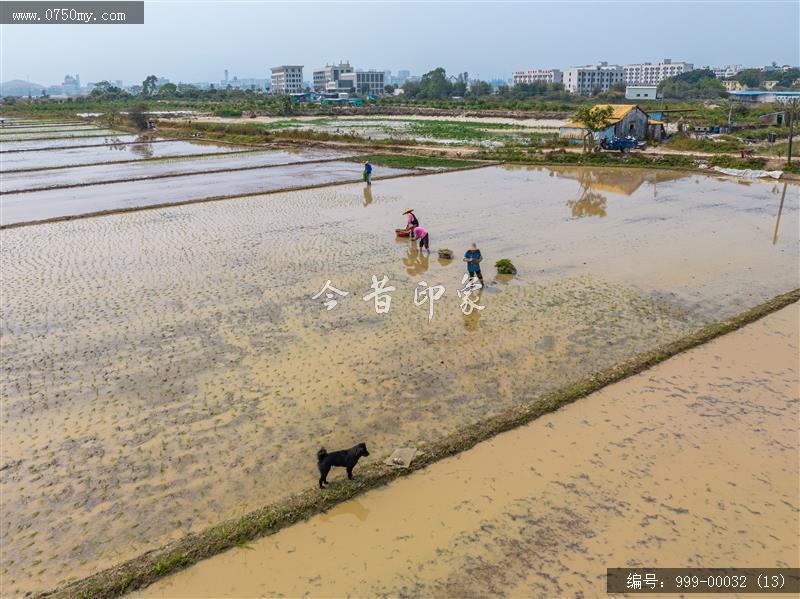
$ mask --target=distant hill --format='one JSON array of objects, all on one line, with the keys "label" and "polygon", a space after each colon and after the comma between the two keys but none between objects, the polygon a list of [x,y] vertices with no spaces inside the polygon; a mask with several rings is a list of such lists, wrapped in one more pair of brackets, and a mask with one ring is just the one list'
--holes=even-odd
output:
[{"label": "distant hill", "polygon": [[38,96],[44,88],[44,86],[34,83],[21,80],[12,80],[0,83],[0,96],[26,96],[30,93],[31,95]]}]

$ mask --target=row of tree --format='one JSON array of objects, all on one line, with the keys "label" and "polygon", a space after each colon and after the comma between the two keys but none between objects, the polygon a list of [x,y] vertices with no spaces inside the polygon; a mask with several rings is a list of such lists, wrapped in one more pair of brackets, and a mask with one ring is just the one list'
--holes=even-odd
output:
[{"label": "row of tree", "polygon": [[726,96],[727,92],[721,81],[717,79],[713,71],[709,69],[696,69],[663,80],[659,85],[658,90],[661,96],[668,99],[712,99]]},{"label": "row of tree", "polygon": [[[721,80],[717,79],[713,71],[709,69],[697,69],[665,79],[659,84],[659,93],[666,99],[712,99],[726,96],[727,92]],[[790,89],[799,87],[794,83],[800,78],[800,69],[793,68],[785,70],[776,69],[767,71],[759,69],[746,69],[740,72],[727,80],[737,81],[748,88],[764,88],[767,81],[776,81],[775,89]]]},{"label": "row of tree", "polygon": [[251,97],[258,93],[255,89],[242,89],[229,86],[225,88],[216,88],[212,85],[209,89],[203,89],[187,84],[166,83],[159,86],[157,83],[158,79],[155,75],[149,75],[140,86],[134,86],[130,91],[122,89],[107,81],[102,81],[96,84],[89,95],[90,99],[98,101],[109,101],[129,99],[137,97],[157,99],[221,100],[230,99],[241,99]]},{"label": "row of tree", "polygon": [[764,87],[767,81],[777,81],[776,88],[789,89],[795,86],[794,82],[800,78],[800,69],[794,68],[785,70],[777,69],[766,71],[759,69],[746,69],[741,71],[736,75],[729,79],[737,81],[743,85],[752,88]]},{"label": "row of tree", "polygon": [[467,73],[460,73],[455,77],[448,77],[444,68],[439,67],[423,75],[419,81],[408,81],[402,85],[405,98],[424,100],[442,100],[454,97],[468,97],[475,98],[490,95],[494,92],[490,83],[483,81],[474,81],[470,84]]},{"label": "row of tree", "polygon": [[[124,90],[107,81],[102,81],[96,84],[89,95],[91,99],[101,101],[109,101],[139,97],[159,99],[219,100],[230,99],[240,99],[253,96],[261,92],[253,85],[248,89],[236,88],[230,85],[223,88],[216,88],[213,84],[207,89],[202,89],[189,84],[175,84],[170,82],[161,85],[157,84],[158,78],[154,75],[150,75],[138,86],[133,86],[128,90]],[[370,90],[369,84],[365,83],[356,92],[365,96],[369,94]],[[395,88],[391,85],[386,85],[384,91],[389,94],[393,93]],[[311,91],[307,87],[306,92]]]},{"label": "row of tree", "polygon": [[471,98],[482,98],[492,95],[504,100],[523,100],[532,98],[553,99],[563,100],[567,95],[561,83],[550,84],[543,82],[536,82],[528,84],[520,84],[512,86],[500,85],[496,90],[488,81],[476,80],[470,81],[466,72],[453,76],[448,76],[444,68],[439,67],[423,75],[419,81],[408,81],[402,87],[405,98],[421,100],[446,100],[454,97]]},{"label": "row of tree", "polygon": [[[443,100],[454,97],[476,98],[494,94],[503,100],[523,100],[533,98],[560,100],[568,99],[569,95],[560,83],[549,84],[542,82],[510,86],[500,85],[495,92],[489,83],[482,81],[467,82],[466,72],[455,77],[448,77],[445,69],[440,67],[423,75],[419,81],[403,84],[404,96],[409,99],[428,100]],[[698,69],[663,80],[659,87],[659,91],[662,97],[673,99],[703,99],[724,97],[727,93],[721,82],[710,69]],[[605,91],[598,85],[590,94],[596,98],[610,101],[623,99],[625,95],[626,82],[616,82]]]}]

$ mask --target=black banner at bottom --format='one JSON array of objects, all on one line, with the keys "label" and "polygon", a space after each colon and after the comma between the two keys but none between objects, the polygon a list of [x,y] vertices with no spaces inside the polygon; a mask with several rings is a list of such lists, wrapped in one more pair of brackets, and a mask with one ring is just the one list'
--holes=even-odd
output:
[{"label": "black banner at bottom", "polygon": [[611,594],[666,593],[754,593],[795,594],[800,593],[800,568],[640,568],[607,568],[607,592]]}]

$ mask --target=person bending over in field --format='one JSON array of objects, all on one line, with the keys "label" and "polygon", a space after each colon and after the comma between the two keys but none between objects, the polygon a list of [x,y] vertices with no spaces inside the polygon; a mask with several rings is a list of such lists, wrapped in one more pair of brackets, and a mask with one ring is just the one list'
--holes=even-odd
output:
[{"label": "person bending over in field", "polygon": [[413,229],[412,233],[414,237],[419,240],[419,248],[421,249],[424,247],[429,253],[429,235],[427,231],[421,227],[418,226]]}]

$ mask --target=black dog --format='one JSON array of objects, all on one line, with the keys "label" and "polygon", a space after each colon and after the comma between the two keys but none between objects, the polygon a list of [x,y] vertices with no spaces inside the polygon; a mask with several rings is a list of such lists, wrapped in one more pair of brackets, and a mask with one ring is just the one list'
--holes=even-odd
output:
[{"label": "black dog", "polygon": [[317,452],[318,468],[320,473],[319,485],[322,489],[327,482],[326,478],[332,466],[342,467],[346,468],[348,477],[351,481],[353,478],[352,471],[359,459],[370,455],[364,442],[359,444],[349,449],[329,453],[323,448]]}]

